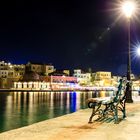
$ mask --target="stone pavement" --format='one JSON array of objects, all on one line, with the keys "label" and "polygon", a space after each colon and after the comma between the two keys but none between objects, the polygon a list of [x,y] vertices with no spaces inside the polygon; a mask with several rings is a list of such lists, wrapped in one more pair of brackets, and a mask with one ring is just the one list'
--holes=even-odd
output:
[{"label": "stone pavement", "polygon": [[91,109],[87,109],[81,110],[77,112],[60,117],[48,120],[41,122],[28,126],[13,130],[6,132],[0,134],[0,140],[140,140],[140,102],[135,102],[131,104],[126,104],[127,112],[127,118],[119,123],[120,124],[114,124],[114,122],[112,121],[108,123],[106,122],[95,122],[91,124],[88,124],[88,120],[91,113]]}]

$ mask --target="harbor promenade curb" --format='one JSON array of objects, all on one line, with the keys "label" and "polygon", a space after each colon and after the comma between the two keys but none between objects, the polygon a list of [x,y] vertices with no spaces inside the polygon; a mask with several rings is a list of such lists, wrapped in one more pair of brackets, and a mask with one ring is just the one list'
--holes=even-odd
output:
[{"label": "harbor promenade curb", "polygon": [[91,109],[87,109],[81,110],[71,114],[65,115],[64,116],[48,120],[31,125],[17,129],[9,131],[2,133],[0,133],[0,140],[140,140],[140,102],[135,102],[131,104],[126,104],[127,112],[127,117],[124,121],[123,119],[119,124],[114,124],[114,122],[112,121],[108,123],[107,122],[101,123],[103,122],[95,122],[91,124],[88,124],[88,120],[91,113]]}]

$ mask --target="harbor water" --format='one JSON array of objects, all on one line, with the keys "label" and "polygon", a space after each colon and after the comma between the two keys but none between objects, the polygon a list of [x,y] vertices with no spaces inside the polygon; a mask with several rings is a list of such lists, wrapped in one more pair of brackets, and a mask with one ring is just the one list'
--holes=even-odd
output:
[{"label": "harbor water", "polygon": [[100,97],[111,96],[115,93],[112,91],[106,91],[98,92],[92,91],[89,91],[85,92],[6,92],[0,93],[0,132],[2,132],[18,128],[29,125],[34,123],[53,118],[67,114],[72,113],[80,109],[84,109],[87,108],[86,100],[89,98],[94,97]]}]

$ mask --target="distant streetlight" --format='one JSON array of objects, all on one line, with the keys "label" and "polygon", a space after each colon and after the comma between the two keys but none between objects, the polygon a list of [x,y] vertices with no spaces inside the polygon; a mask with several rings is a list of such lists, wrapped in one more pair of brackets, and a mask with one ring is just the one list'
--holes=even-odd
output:
[{"label": "distant streetlight", "polygon": [[134,1],[130,0],[132,1],[128,0],[130,1],[125,1],[122,5],[122,10],[128,21],[128,49],[127,64],[127,80],[130,82],[127,84],[126,93],[126,101],[127,103],[131,103],[133,102],[132,97],[132,92],[131,77],[131,57],[130,48],[131,44],[130,35],[130,26],[131,18],[133,15],[135,11],[135,5]]},{"label": "distant streetlight", "polygon": [[137,55],[140,56],[140,47],[138,47],[137,50]]}]

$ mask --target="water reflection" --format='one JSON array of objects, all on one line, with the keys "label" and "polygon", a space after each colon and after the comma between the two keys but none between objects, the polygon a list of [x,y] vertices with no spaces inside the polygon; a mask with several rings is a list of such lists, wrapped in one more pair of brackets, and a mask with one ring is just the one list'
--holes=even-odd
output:
[{"label": "water reflection", "polygon": [[89,98],[93,97],[97,97],[111,95],[113,94],[113,90],[112,92],[16,92],[0,93],[0,132],[6,131],[12,129],[18,128],[27,125],[37,122],[52,118],[66,114],[74,112],[80,109],[83,109],[87,107],[87,105],[85,101]]}]

